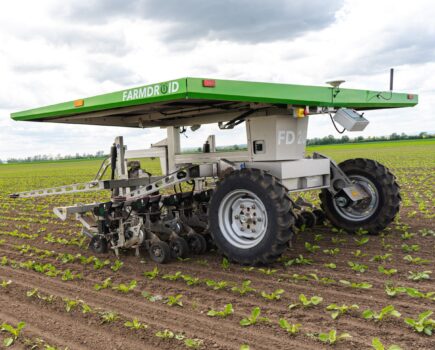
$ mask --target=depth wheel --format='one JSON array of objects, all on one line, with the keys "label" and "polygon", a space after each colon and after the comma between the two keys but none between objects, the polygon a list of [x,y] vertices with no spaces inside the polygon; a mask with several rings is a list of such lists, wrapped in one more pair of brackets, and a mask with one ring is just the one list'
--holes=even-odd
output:
[{"label": "depth wheel", "polygon": [[316,217],[312,212],[308,211],[302,211],[301,214],[304,220],[306,228],[312,228],[316,223]]},{"label": "depth wheel", "polygon": [[333,225],[346,231],[352,233],[361,229],[367,231],[371,234],[377,234],[391,223],[394,219],[400,208],[401,198],[399,188],[394,175],[383,165],[373,160],[358,158],[344,161],[338,165],[352,182],[361,185],[370,196],[354,204],[347,205],[343,205],[342,197],[336,200],[328,190],[323,189],[320,195],[322,206],[326,216]]},{"label": "depth wheel", "polygon": [[157,241],[159,242],[152,243],[149,248],[149,253],[150,257],[154,262],[163,264],[164,263],[168,262],[170,260],[171,252],[169,245],[165,242],[161,241]]},{"label": "depth wheel", "polygon": [[272,175],[257,169],[241,169],[226,175],[218,185],[211,200],[209,213],[210,229],[215,243],[219,250],[231,260],[244,264],[267,264],[276,260],[286,249],[293,233],[292,228],[295,221],[292,204],[285,188]]},{"label": "depth wheel", "polygon": [[108,243],[105,237],[101,235],[96,235],[91,238],[89,245],[89,249],[93,252],[97,254],[106,254],[108,251]]},{"label": "depth wheel", "polygon": [[171,257],[175,259],[180,258],[186,258],[189,252],[189,248],[188,244],[185,239],[180,237],[176,237],[176,238],[170,241],[169,244],[170,249],[171,253]]},{"label": "depth wheel", "polygon": [[207,250],[207,244],[206,240],[203,235],[195,233],[189,236],[188,237],[188,243],[190,250],[192,253],[197,255],[205,253]]}]

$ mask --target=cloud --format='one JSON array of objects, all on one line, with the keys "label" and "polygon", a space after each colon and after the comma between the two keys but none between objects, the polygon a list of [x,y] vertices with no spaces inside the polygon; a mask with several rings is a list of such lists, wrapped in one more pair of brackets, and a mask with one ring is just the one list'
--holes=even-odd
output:
[{"label": "cloud", "polygon": [[95,0],[83,2],[74,2],[63,9],[63,14],[72,20],[83,21],[90,23],[107,22],[114,18],[138,18],[156,23],[165,23],[170,25],[162,32],[163,40],[169,42],[176,41],[193,41],[201,39],[215,40],[213,39],[250,43],[267,42],[285,39],[292,39],[308,31],[318,30],[327,26],[335,20],[334,14],[342,4],[343,0],[294,0],[290,1],[286,0],[267,1],[259,0],[180,0],[137,0],[133,1],[111,0]]}]

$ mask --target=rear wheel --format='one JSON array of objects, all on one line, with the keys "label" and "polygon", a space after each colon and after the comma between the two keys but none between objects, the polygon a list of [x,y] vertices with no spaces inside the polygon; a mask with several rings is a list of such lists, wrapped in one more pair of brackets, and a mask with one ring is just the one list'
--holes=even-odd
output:
[{"label": "rear wheel", "polygon": [[172,240],[169,242],[169,246],[171,251],[171,257],[176,258],[174,259],[181,258],[186,258],[189,252],[189,248],[188,244],[184,238],[180,237],[176,237],[176,238]]},{"label": "rear wheel", "polygon": [[282,254],[292,236],[292,227],[295,221],[291,201],[286,190],[273,176],[257,169],[241,169],[228,174],[218,185],[211,200],[209,213],[210,225],[210,230],[215,243],[221,252],[231,260],[244,264],[265,264],[273,262]]},{"label": "rear wheel", "polygon": [[104,254],[108,252],[108,245],[107,241],[105,237],[101,235],[96,235],[91,238],[91,240],[89,244],[89,249],[93,252],[97,254]]},{"label": "rear wheel", "polygon": [[206,252],[207,248],[207,244],[206,240],[203,235],[195,233],[189,236],[188,237],[188,244],[190,249],[193,254],[202,254]]},{"label": "rear wheel", "polygon": [[320,197],[322,203],[322,207],[327,217],[332,224],[349,232],[355,232],[362,229],[372,234],[375,234],[382,230],[392,222],[399,210],[401,200],[399,188],[394,176],[384,165],[372,160],[359,158],[344,161],[339,166],[351,181],[360,185],[369,195],[369,197],[352,204],[346,202],[345,198],[337,196],[335,197],[326,189],[322,190]]},{"label": "rear wheel", "polygon": [[149,251],[150,257],[154,262],[161,263],[165,263],[169,261],[170,259],[171,253],[169,245],[165,242],[161,241],[157,241],[159,242],[152,243],[149,248]]}]

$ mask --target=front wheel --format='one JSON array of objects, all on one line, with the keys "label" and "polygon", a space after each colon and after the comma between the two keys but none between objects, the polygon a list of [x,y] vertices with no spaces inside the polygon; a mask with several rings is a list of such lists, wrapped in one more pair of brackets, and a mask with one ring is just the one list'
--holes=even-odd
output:
[{"label": "front wheel", "polygon": [[287,247],[292,235],[292,227],[294,223],[294,216],[291,201],[287,194],[286,190],[273,176],[258,169],[243,169],[230,173],[218,184],[210,203],[209,217],[211,234],[218,249],[231,260],[244,264],[265,264],[270,263],[280,256]]},{"label": "front wheel", "polygon": [[373,160],[359,158],[347,160],[338,165],[341,169],[353,183],[360,184],[369,195],[369,197],[352,204],[347,203],[342,197],[334,197],[327,189],[323,189],[320,195],[322,206],[326,216],[333,225],[352,233],[360,230],[364,230],[371,234],[375,234],[379,232],[389,225],[394,219],[399,210],[401,200],[399,188],[394,176],[385,166]]}]

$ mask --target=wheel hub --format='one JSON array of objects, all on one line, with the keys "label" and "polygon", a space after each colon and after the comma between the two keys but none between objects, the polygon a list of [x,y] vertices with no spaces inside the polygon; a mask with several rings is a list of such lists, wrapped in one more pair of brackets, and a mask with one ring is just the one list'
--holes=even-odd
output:
[{"label": "wheel hub", "polygon": [[267,213],[264,205],[258,197],[250,191],[244,190],[236,190],[227,194],[224,198],[220,207],[219,213],[219,217],[222,224],[221,227],[226,239],[235,246],[246,249],[255,246],[264,237],[267,227]]}]

